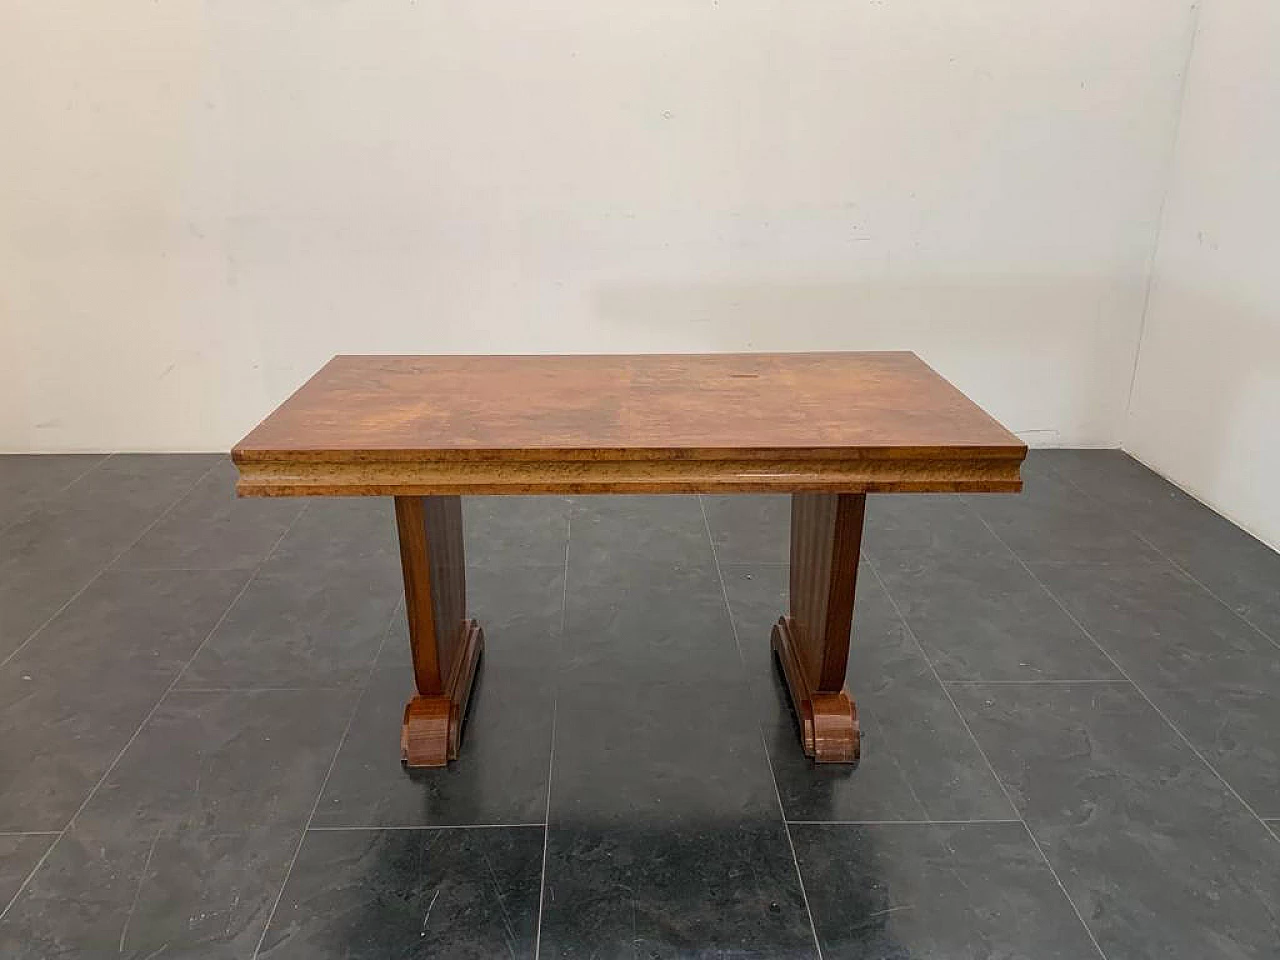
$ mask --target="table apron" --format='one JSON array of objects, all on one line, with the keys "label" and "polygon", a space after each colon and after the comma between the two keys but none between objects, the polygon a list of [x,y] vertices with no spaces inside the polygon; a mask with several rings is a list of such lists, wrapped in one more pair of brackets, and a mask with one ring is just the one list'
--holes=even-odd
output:
[{"label": "table apron", "polygon": [[838,492],[842,493],[937,492],[1018,492],[1022,485],[1019,473],[1022,454],[1016,456],[943,459],[870,458],[772,461],[750,460],[578,460],[544,461],[484,460],[349,462],[306,462],[261,460],[240,463],[239,496],[374,496],[660,493]]}]

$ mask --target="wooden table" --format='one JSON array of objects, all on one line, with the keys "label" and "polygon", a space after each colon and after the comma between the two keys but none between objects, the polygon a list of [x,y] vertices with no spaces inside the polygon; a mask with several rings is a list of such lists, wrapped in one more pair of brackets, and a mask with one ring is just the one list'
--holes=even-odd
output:
[{"label": "wooden table", "polygon": [[483,642],[483,630],[467,613],[460,495],[786,492],[791,494],[790,610],[773,628],[771,642],[784,669],[806,754],[821,762],[854,762],[860,753],[856,707],[844,687],[866,494],[881,492],[1017,492],[1026,446],[910,352],[880,353],[549,356],[340,356],[333,359],[233,449],[240,496],[394,496],[417,693],[404,709],[401,756],[410,766],[442,766],[458,755],[461,726]]}]

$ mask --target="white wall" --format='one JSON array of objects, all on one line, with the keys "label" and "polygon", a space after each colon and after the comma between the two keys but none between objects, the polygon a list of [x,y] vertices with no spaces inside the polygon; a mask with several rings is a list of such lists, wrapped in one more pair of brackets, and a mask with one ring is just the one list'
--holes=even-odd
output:
[{"label": "white wall", "polygon": [[1031,443],[1100,446],[1119,442],[1192,20],[1189,0],[809,0],[647,0],[643,3],[483,0],[0,0],[0,450],[224,449],[334,352],[544,352],[914,348]]},{"label": "white wall", "polygon": [[1203,8],[1188,81],[1125,440],[1127,450],[1228,517],[1280,549],[1280,499],[1276,494],[1280,472],[1280,5],[1274,0],[1210,0]]}]

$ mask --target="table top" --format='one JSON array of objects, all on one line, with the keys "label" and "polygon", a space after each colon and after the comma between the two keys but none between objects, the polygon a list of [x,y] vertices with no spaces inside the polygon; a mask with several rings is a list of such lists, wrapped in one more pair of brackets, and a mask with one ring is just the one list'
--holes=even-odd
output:
[{"label": "table top", "polygon": [[1025,445],[911,352],[773,354],[505,356],[336,356],[236,446],[231,455],[241,469],[240,493],[251,495],[585,492],[698,492],[764,490],[1017,490]]}]

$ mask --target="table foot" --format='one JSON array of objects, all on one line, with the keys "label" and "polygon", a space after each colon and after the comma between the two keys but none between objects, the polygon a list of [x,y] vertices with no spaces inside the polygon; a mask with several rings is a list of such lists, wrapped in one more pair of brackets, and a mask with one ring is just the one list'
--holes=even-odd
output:
[{"label": "table foot", "polygon": [[401,759],[408,767],[442,767],[458,757],[463,725],[484,641],[482,630],[473,619],[464,626],[465,636],[444,693],[437,695],[417,695],[409,700],[405,708],[401,736]]},{"label": "table foot", "polygon": [[844,688],[865,506],[865,494],[796,493],[792,495],[790,562],[790,615],[781,618],[772,631],[772,645],[782,665],[795,713],[799,719],[804,753],[819,762],[856,763],[860,754],[860,737],[856,707]]},{"label": "table foot", "polygon": [[440,767],[458,756],[462,726],[484,640],[480,626],[467,615],[461,499],[457,496],[395,497],[395,508],[406,599],[406,608],[417,695],[406,705],[401,738],[401,756],[409,767]]},{"label": "table foot", "polygon": [[792,634],[792,626],[789,618],[782,616],[772,630],[771,645],[779,659],[787,684],[793,708],[800,723],[802,748],[805,754],[820,763],[856,763],[860,756],[860,731],[855,703],[844,690],[834,693],[813,691],[800,664]]}]

